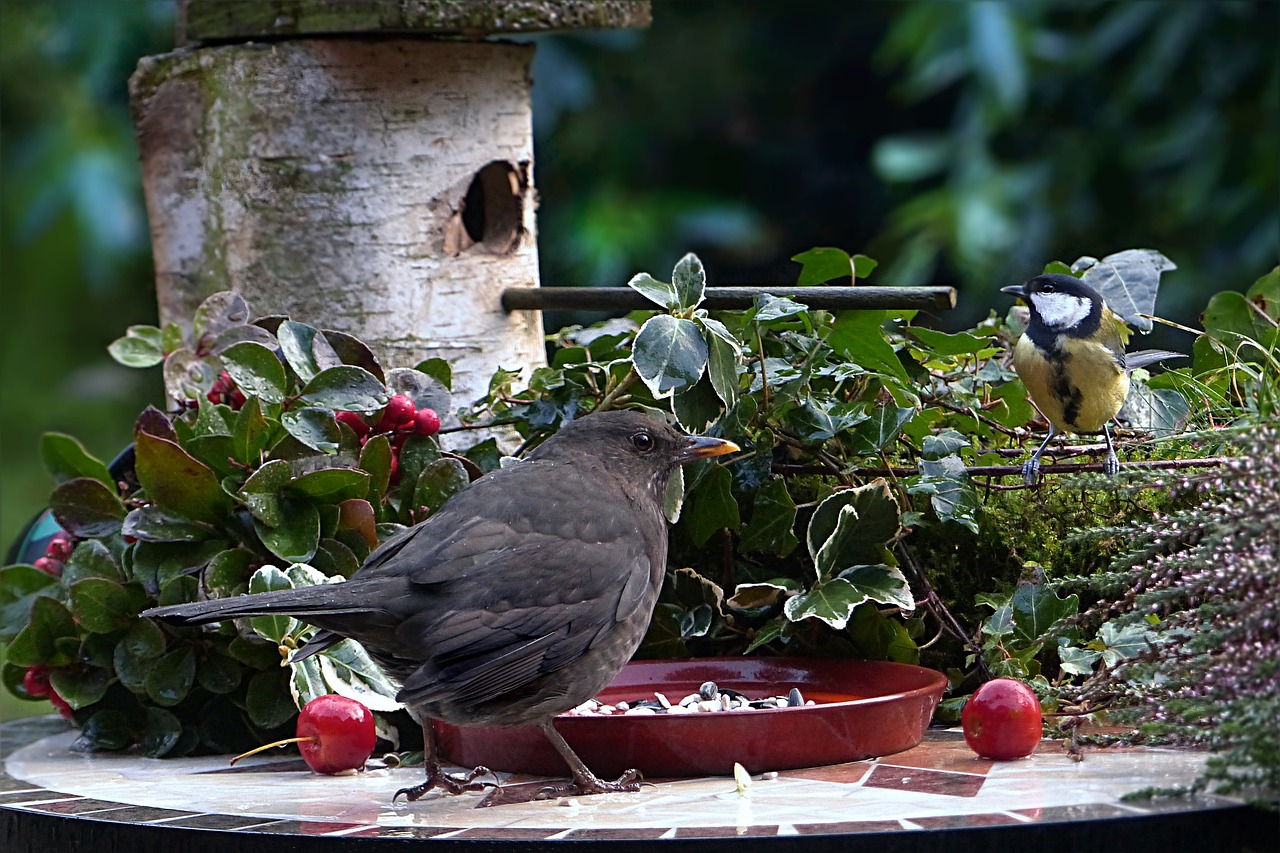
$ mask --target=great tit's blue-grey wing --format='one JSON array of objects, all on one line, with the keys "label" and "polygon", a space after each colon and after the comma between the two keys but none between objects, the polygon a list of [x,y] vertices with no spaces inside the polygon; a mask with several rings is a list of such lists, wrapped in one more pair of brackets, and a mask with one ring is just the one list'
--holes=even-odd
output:
[{"label": "great tit's blue-grey wing", "polygon": [[1155,349],[1144,350],[1126,353],[1124,359],[1123,366],[1129,370],[1137,369],[1169,359],[1176,358],[1187,358],[1185,354],[1171,351]]}]

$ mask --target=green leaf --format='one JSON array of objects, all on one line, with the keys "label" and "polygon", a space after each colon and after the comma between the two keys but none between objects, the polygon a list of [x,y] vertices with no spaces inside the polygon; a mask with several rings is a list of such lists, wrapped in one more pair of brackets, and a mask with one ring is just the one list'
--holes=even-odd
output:
[{"label": "green leaf", "polygon": [[307,562],[314,555],[319,543],[320,533],[320,518],[318,509],[313,503],[296,500],[282,499],[280,503],[279,523],[271,527],[258,518],[254,517],[254,528],[262,542],[273,554],[288,562]]},{"label": "green leaf", "polygon": [[897,315],[888,311],[867,310],[863,311],[844,311],[837,314],[827,341],[835,351],[854,363],[871,371],[895,378],[905,385],[911,382],[893,347],[885,340],[881,327],[884,322]]},{"label": "green leaf", "polygon": [[55,669],[50,672],[50,683],[54,690],[76,711],[99,702],[105,696],[110,680],[110,674],[105,669],[95,666],[80,665]]},{"label": "green leaf", "polygon": [[806,535],[807,545],[820,577],[830,577],[852,566],[877,564],[881,562],[883,546],[900,531],[899,508],[885,479],[877,479],[863,486],[836,492],[819,504],[810,521]]},{"label": "green leaf", "polygon": [[656,398],[664,399],[685,388],[692,387],[702,375],[707,365],[708,355],[707,345],[694,322],[660,314],[647,320],[637,335],[633,347],[633,360],[637,372]]},{"label": "green leaf", "polygon": [[138,431],[135,435],[135,472],[148,498],[155,504],[181,516],[217,524],[225,521],[232,505],[214,472],[193,458],[176,443]]},{"label": "green leaf", "polygon": [[1181,429],[1191,415],[1191,405],[1181,393],[1172,389],[1152,389],[1136,381],[1131,384],[1128,397],[1119,416],[1132,428],[1159,433],[1169,433]]},{"label": "green leaf", "polygon": [[389,485],[391,464],[392,458],[389,439],[385,434],[370,437],[361,451],[359,462],[359,467],[370,474],[370,481],[371,489],[379,496],[386,493]]},{"label": "green leaf", "polygon": [[1114,666],[1123,660],[1131,659],[1148,650],[1151,646],[1154,634],[1145,624],[1134,624],[1121,627],[1112,620],[1101,625],[1095,642],[1102,645],[1101,655],[1107,666]]},{"label": "green leaf", "polygon": [[474,463],[484,473],[488,473],[499,468],[503,453],[495,438],[488,438],[482,442],[467,448],[464,454],[467,459]]},{"label": "green leaf", "polygon": [[901,663],[915,664],[919,663],[919,649],[903,625],[896,619],[883,615],[873,603],[867,602],[855,609],[848,626],[848,635],[860,655],[873,660],[889,660]]},{"label": "green leaf", "polygon": [[316,698],[333,692],[326,683],[318,656],[312,656],[290,664],[291,673],[289,687],[295,706],[302,707]]},{"label": "green leaf", "polygon": [[941,521],[954,521],[974,532],[978,532],[977,513],[980,505],[977,493],[972,484],[963,461],[957,456],[946,456],[936,460],[918,459],[919,480],[907,487],[910,494],[926,494],[930,496],[931,506]]},{"label": "green leaf", "polygon": [[776,640],[789,638],[791,634],[790,620],[784,615],[780,615],[768,621],[757,631],[748,647],[744,650],[744,654],[748,654],[758,648]]},{"label": "green leaf", "polygon": [[689,252],[677,262],[673,272],[673,287],[675,291],[678,309],[688,311],[694,308],[702,301],[706,283],[705,271],[699,257]]},{"label": "green leaf", "polygon": [[868,277],[880,263],[864,254],[855,254],[852,259],[855,279],[864,279]]},{"label": "green leaf", "polygon": [[76,478],[91,478],[99,481],[114,491],[115,483],[106,465],[88,453],[77,439],[61,433],[50,432],[43,435],[40,442],[40,453],[44,466],[56,482],[60,484]]},{"label": "green leaf", "polygon": [[92,633],[111,633],[126,626],[141,608],[133,606],[140,603],[122,585],[105,579],[89,578],[70,585],[69,591],[73,615],[83,628]]},{"label": "green leaf", "polygon": [[758,324],[767,325],[806,313],[808,309],[805,305],[785,297],[776,297],[770,294],[762,294],[756,297],[755,310],[755,320]]},{"label": "green leaf", "polygon": [[307,383],[325,368],[342,364],[341,360],[328,341],[323,335],[318,335],[315,328],[304,323],[291,320],[284,320],[277,329],[276,335],[285,359],[302,382]]},{"label": "green leaf", "polygon": [[212,531],[209,527],[201,523],[173,514],[157,506],[148,506],[133,510],[125,517],[121,532],[125,535],[151,542],[173,542],[196,541],[208,538]]},{"label": "green leaf", "polygon": [[447,390],[452,390],[452,366],[446,359],[433,357],[420,362],[414,369],[429,376],[441,384]]},{"label": "green leaf", "polygon": [[257,465],[261,463],[263,455],[270,445],[276,431],[272,421],[268,421],[263,415],[258,398],[250,396],[237,415],[232,436],[235,459],[241,463],[248,465]]},{"label": "green leaf", "polygon": [[117,677],[126,688],[135,693],[145,693],[146,678],[155,661],[165,652],[165,638],[162,630],[150,619],[139,619],[135,621],[116,645],[113,654],[113,662]]},{"label": "green leaf", "polygon": [[666,660],[687,658],[691,656],[683,638],[680,625],[683,609],[677,605],[660,603],[655,608],[653,616],[650,621],[638,655],[639,658],[658,659]]},{"label": "green leaf", "polygon": [[402,705],[395,699],[398,689],[360,645],[350,640],[344,640],[319,655],[319,661],[325,680],[331,691],[360,702],[373,711],[389,713],[400,709]]},{"label": "green leaf", "polygon": [[899,607],[903,610],[909,612],[915,609],[915,602],[905,576],[899,568],[883,564],[855,566],[843,571],[838,575],[870,600]]},{"label": "green leaf", "polygon": [[994,406],[986,414],[1004,426],[1012,428],[1026,424],[1032,419],[1035,413],[1024,385],[1020,379],[1015,379],[991,389],[991,399],[1004,403],[1004,410]]},{"label": "green leaf", "polygon": [[1145,332],[1153,328],[1152,321],[1139,315],[1154,313],[1156,299],[1161,273],[1178,268],[1173,262],[1159,252],[1151,249],[1130,249],[1107,256],[1083,272],[1081,280],[1098,291],[1111,309],[1127,322]]},{"label": "green leaf", "polygon": [[663,308],[667,310],[676,310],[680,304],[680,298],[674,285],[670,283],[660,282],[647,273],[639,273],[628,282],[628,286]]},{"label": "green leaf", "polygon": [[[277,644],[296,630],[299,623],[290,616],[282,615],[250,617],[250,625],[257,634],[265,639]],[[275,566],[268,565],[258,569],[249,580],[249,594],[293,588],[293,584],[286,573]]]},{"label": "green leaf", "polygon": [[118,751],[129,747],[134,741],[133,727],[128,716],[117,708],[105,708],[92,714],[83,726],[77,743],[91,751]]},{"label": "green leaf", "polygon": [[449,498],[467,486],[470,480],[463,465],[454,458],[441,458],[427,465],[419,476],[413,495],[413,508],[426,507],[433,512],[439,510]]},{"label": "green leaf", "polygon": [[304,474],[288,484],[288,489],[327,503],[336,503],[353,498],[363,498],[368,494],[370,475],[364,471],[350,468],[321,468]]},{"label": "green leaf", "polygon": [[1011,602],[1015,629],[1014,637],[1023,643],[1034,643],[1042,640],[1045,633],[1054,623],[1078,612],[1079,598],[1075,593],[1062,600],[1048,585],[1023,583],[1016,590]]},{"label": "green leaf", "polygon": [[672,410],[679,424],[687,431],[694,434],[702,434],[723,412],[723,405],[708,376],[704,375],[692,386],[674,394],[672,398]]},{"label": "green leaf", "polygon": [[383,383],[364,368],[348,365],[342,365],[324,370],[306,383],[300,399],[308,405],[341,411],[370,412],[383,408],[388,398]]},{"label": "green leaf", "polygon": [[281,423],[289,434],[305,445],[320,452],[328,454],[336,453],[340,449],[341,433],[332,411],[327,409],[306,407],[287,410],[282,416]]},{"label": "green leaf", "polygon": [[912,326],[908,328],[909,334],[923,344],[936,355],[949,356],[973,354],[993,346],[993,338],[989,336],[981,337],[965,332],[950,334],[924,327]]},{"label": "green leaf", "polygon": [[819,619],[838,631],[844,629],[855,607],[868,599],[868,595],[840,577],[816,584],[811,590],[788,598],[784,605],[784,615],[794,623],[810,617]]},{"label": "green leaf", "polygon": [[1059,638],[1058,656],[1062,672],[1068,675],[1080,675],[1087,676],[1092,675],[1098,661],[1102,656],[1101,652],[1084,649],[1069,645],[1069,640],[1065,637]]},{"label": "green leaf", "polygon": [[970,446],[970,439],[956,430],[947,429],[940,433],[926,436],[922,443],[922,454],[926,459],[937,460],[943,457],[955,455],[961,450]]},{"label": "green leaf", "polygon": [[77,544],[62,573],[62,583],[68,586],[86,578],[98,578],[118,582],[124,579],[118,562],[103,542],[93,539]]},{"label": "green leaf", "polygon": [[694,544],[700,548],[717,532],[725,528],[735,533],[740,525],[739,507],[732,493],[732,476],[724,466],[712,465],[689,495],[682,516],[684,526]]},{"label": "green leaf", "polygon": [[233,326],[246,324],[249,319],[249,310],[247,302],[241,295],[232,291],[220,291],[209,296],[200,304],[195,313],[193,323],[195,336],[200,340],[207,338],[211,341],[220,333]]},{"label": "green leaf", "polygon": [[247,591],[248,570],[253,561],[253,556],[249,551],[238,548],[222,550],[210,560],[203,574],[204,583],[213,597],[225,597]]},{"label": "green leaf", "polygon": [[[8,646],[7,660],[14,665],[26,667],[41,665],[56,667],[70,665],[75,659],[79,643],[79,633],[72,615],[61,602],[46,596],[36,596],[32,604],[29,621]],[[72,642],[59,642],[66,639]]]},{"label": "green leaf", "polygon": [[165,654],[156,661],[145,678],[145,689],[148,696],[154,703],[163,707],[170,707],[176,705],[186,698],[195,681],[196,661],[193,649],[185,646]]},{"label": "green leaf", "polygon": [[143,325],[128,326],[125,336],[117,339],[108,346],[108,351],[114,360],[125,366],[140,368],[150,367],[161,363],[164,358],[164,349],[163,334],[158,327]]},{"label": "green leaf", "polygon": [[108,536],[118,531],[125,516],[125,508],[113,489],[105,485],[99,480],[86,477],[79,477],[62,483],[54,489],[49,500],[49,510],[62,528],[76,537],[87,538]]},{"label": "green leaf", "polygon": [[770,480],[755,493],[751,518],[743,533],[740,545],[742,552],[754,552],[767,551],[785,557],[799,544],[794,529],[797,507],[788,490],[786,480],[780,477]]},{"label": "green leaf", "polygon": [[146,713],[146,721],[139,745],[143,755],[149,758],[158,759],[170,753],[178,744],[182,737],[183,731],[182,722],[173,714],[162,708],[147,708]]},{"label": "green leaf", "polygon": [[733,594],[726,602],[732,609],[753,610],[774,606],[786,596],[798,592],[800,588],[798,582],[791,578],[779,578],[772,581],[738,584]]},{"label": "green leaf", "polygon": [[799,406],[790,411],[787,418],[787,426],[801,437],[813,441],[826,441],[868,419],[862,403],[851,404],[831,402],[827,400],[813,397],[805,397]]},{"label": "green leaf", "polygon": [[245,394],[255,396],[269,403],[278,404],[284,402],[288,379],[283,366],[274,351],[258,343],[242,342],[232,346],[221,353],[225,369]]},{"label": "green leaf", "polygon": [[803,265],[796,283],[801,286],[819,285],[838,278],[852,277],[854,273],[853,262],[847,252],[837,248],[816,248],[793,256],[791,260]]},{"label": "green leaf", "polygon": [[17,564],[0,568],[0,639],[6,639],[15,635],[27,624],[32,606],[36,597],[41,594],[56,595],[61,591],[56,579],[31,565]]},{"label": "green leaf", "polygon": [[245,700],[245,708],[253,725],[266,729],[272,729],[284,725],[298,712],[293,702],[288,682],[292,674],[290,668],[274,668],[257,674],[250,680]]},{"label": "green leaf", "polygon": [[709,317],[700,318],[708,348],[708,363],[707,372],[714,390],[726,408],[732,408],[737,402],[740,389],[738,374],[738,367],[741,356],[740,343],[722,323]]},{"label": "green leaf", "polygon": [[854,427],[849,433],[849,449],[852,454],[871,455],[880,453],[896,440],[903,427],[914,415],[915,409],[885,405],[873,408],[868,418]]}]

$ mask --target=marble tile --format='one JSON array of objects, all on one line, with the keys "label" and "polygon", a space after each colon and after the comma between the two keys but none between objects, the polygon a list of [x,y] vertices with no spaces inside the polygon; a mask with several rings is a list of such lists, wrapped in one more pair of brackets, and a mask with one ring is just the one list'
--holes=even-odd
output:
[{"label": "marble tile", "polygon": [[97,820],[132,823],[148,823],[170,821],[178,818],[195,816],[194,813],[177,810],[149,807],[130,806],[123,806],[92,813],[92,819]]},{"label": "marble tile", "polygon": [[823,782],[830,782],[846,784],[856,784],[862,781],[871,771],[874,765],[866,761],[861,761],[820,767],[781,771],[778,777],[801,779]]},{"label": "marble tile", "polygon": [[165,822],[169,826],[202,829],[231,831],[240,830],[273,822],[265,817],[246,815],[211,814],[197,814],[189,817],[176,818]]},{"label": "marble tile", "polygon": [[564,831],[563,828],[509,827],[472,827],[449,837],[453,839],[477,839],[515,841],[540,841]]},{"label": "marble tile", "polygon": [[697,838],[751,837],[758,836],[777,836],[779,827],[775,825],[754,825],[750,826],[677,826],[674,837],[678,839]]},{"label": "marble tile", "polygon": [[636,828],[584,828],[574,829],[563,836],[566,840],[599,841],[626,840],[656,840],[670,831],[662,827],[638,827]]},{"label": "marble tile", "polygon": [[909,750],[879,759],[878,763],[904,767],[912,767],[986,775],[996,762],[992,760],[978,757],[963,741],[950,740],[943,742],[928,742]]},{"label": "marble tile", "polygon": [[903,829],[901,822],[894,820],[881,820],[877,821],[856,821],[813,823],[798,823],[792,825],[797,834],[808,835],[835,834],[839,835],[899,831]]},{"label": "marble tile", "polygon": [[59,814],[78,815],[118,808],[122,805],[117,802],[106,801],[92,798],[76,798],[57,802],[47,803],[31,806],[32,809]]},{"label": "marble tile", "polygon": [[917,768],[906,768],[880,764],[876,766],[863,787],[888,789],[898,791],[956,797],[976,797],[986,780],[982,776]]},{"label": "marble tile", "polygon": [[1019,824],[1024,822],[1010,815],[998,813],[983,813],[979,814],[950,815],[927,817],[917,817],[909,819],[910,823],[917,825],[924,829],[941,829],[962,828]]}]

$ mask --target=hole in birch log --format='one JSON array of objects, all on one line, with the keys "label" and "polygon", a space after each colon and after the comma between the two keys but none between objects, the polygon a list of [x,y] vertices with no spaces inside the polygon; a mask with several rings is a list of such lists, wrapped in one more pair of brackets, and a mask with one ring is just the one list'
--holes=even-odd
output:
[{"label": "hole in birch log", "polygon": [[[462,229],[466,238],[460,241],[462,250],[476,244],[492,254],[509,254],[515,250],[522,232],[523,182],[511,164],[503,161],[493,161],[482,168],[471,181],[461,206],[460,215]],[[450,224],[456,228],[457,222]]]}]

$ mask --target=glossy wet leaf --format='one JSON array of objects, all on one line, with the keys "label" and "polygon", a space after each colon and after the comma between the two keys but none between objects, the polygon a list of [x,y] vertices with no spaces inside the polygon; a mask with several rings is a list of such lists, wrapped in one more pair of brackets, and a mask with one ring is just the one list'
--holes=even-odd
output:
[{"label": "glossy wet leaf", "polygon": [[55,595],[61,592],[56,579],[33,566],[22,564],[17,564],[0,568],[0,639],[6,639],[18,633],[27,622],[35,597],[42,594]]},{"label": "glossy wet leaf", "polygon": [[154,503],[177,515],[197,520],[215,523],[222,522],[230,509],[230,499],[223,491],[220,483],[213,471],[192,457],[175,442],[137,431],[135,435],[135,472],[148,498]]},{"label": "glossy wet leaf", "polygon": [[113,341],[108,347],[108,353],[119,363],[127,367],[144,368],[160,364],[164,357],[163,334],[158,327],[143,325],[134,325],[127,328],[124,336]]},{"label": "glossy wet leaf", "polygon": [[72,436],[50,431],[42,436],[40,442],[40,454],[45,468],[56,482],[60,484],[76,478],[89,478],[97,480],[114,490],[115,482],[105,464],[87,452],[81,443]]},{"label": "glossy wet leaf", "polygon": [[690,252],[680,259],[674,268],[672,286],[675,292],[677,306],[680,311],[687,311],[694,308],[702,301],[706,283],[706,276],[701,260]]},{"label": "glossy wet leaf", "polygon": [[254,517],[254,528],[264,545],[275,555],[286,562],[306,562],[313,556],[319,544],[320,532],[320,518],[318,510],[314,504],[305,500],[281,499],[275,527],[270,526],[258,518]]},{"label": "glossy wet leaf", "polygon": [[72,584],[69,590],[72,612],[79,624],[90,633],[111,633],[126,626],[141,608],[142,602],[133,596],[120,583],[98,578],[88,578]]},{"label": "glossy wet leaf", "polygon": [[413,508],[425,507],[434,512],[444,505],[448,498],[469,485],[470,479],[461,463],[454,459],[442,458],[428,464],[419,476],[413,495]]},{"label": "glossy wet leaf", "polygon": [[213,532],[210,527],[199,522],[173,514],[157,506],[148,506],[132,510],[125,518],[122,530],[124,535],[152,542],[172,542],[195,541],[206,538]]},{"label": "glossy wet leaf", "polygon": [[182,647],[169,652],[158,659],[148,673],[145,680],[145,689],[148,696],[154,703],[163,707],[170,707],[178,704],[188,695],[195,680],[196,660],[194,651],[188,647]]},{"label": "glossy wet leaf", "polygon": [[74,666],[52,670],[49,675],[52,688],[75,710],[89,707],[103,698],[109,685],[110,673],[105,669],[99,667],[86,665]]},{"label": "glossy wet leaf", "polygon": [[324,370],[306,384],[301,394],[301,400],[308,405],[340,411],[371,412],[384,407],[388,399],[383,383],[365,369],[349,365],[343,365]]},{"label": "glossy wet leaf", "polygon": [[245,700],[245,708],[253,724],[263,729],[272,729],[287,723],[298,711],[292,700],[288,682],[291,674],[290,669],[277,667],[256,674],[251,678]]},{"label": "glossy wet leaf", "polygon": [[63,584],[68,586],[86,578],[99,578],[114,581],[124,581],[119,562],[102,541],[90,539],[77,544],[63,569],[62,580]]},{"label": "glossy wet leaf", "polygon": [[363,498],[368,492],[370,477],[368,473],[357,469],[336,467],[312,470],[293,480],[288,485],[289,490],[328,503],[334,503],[353,498]]},{"label": "glossy wet leaf", "polygon": [[324,369],[335,366],[343,362],[327,339],[313,327],[303,323],[285,319],[275,331],[282,352],[289,365],[302,382],[308,382]]},{"label": "glossy wet leaf", "polygon": [[55,488],[49,499],[49,508],[59,525],[65,530],[78,537],[98,537],[107,536],[119,530],[125,517],[125,508],[114,490],[97,479],[79,477],[62,483]]},{"label": "glossy wet leaf", "polygon": [[228,348],[221,355],[226,371],[245,394],[258,397],[266,402],[278,404],[284,401],[288,381],[284,367],[274,351],[260,344],[244,341]]},{"label": "glossy wet leaf", "polygon": [[144,693],[147,674],[156,660],[165,652],[165,638],[162,629],[150,619],[139,619],[134,621],[116,645],[113,654],[113,664],[117,676],[125,687],[135,693]]},{"label": "glossy wet leaf", "polygon": [[[250,617],[249,622],[254,631],[263,638],[277,644],[297,629],[297,622],[291,617],[283,615]],[[249,586],[250,594],[287,589],[292,589],[293,585],[287,574],[276,566],[264,566],[256,571],[250,579]]]},{"label": "glossy wet leaf", "polygon": [[306,446],[323,453],[335,453],[340,449],[341,433],[332,411],[324,408],[308,408],[292,408],[284,412],[281,419],[281,424],[289,434]]},{"label": "glossy wet leaf", "polygon": [[53,667],[69,665],[75,658],[79,643],[79,633],[71,613],[61,602],[47,596],[36,596],[33,601],[28,622],[8,646],[7,660],[14,665],[28,667],[38,665],[47,665]]}]

